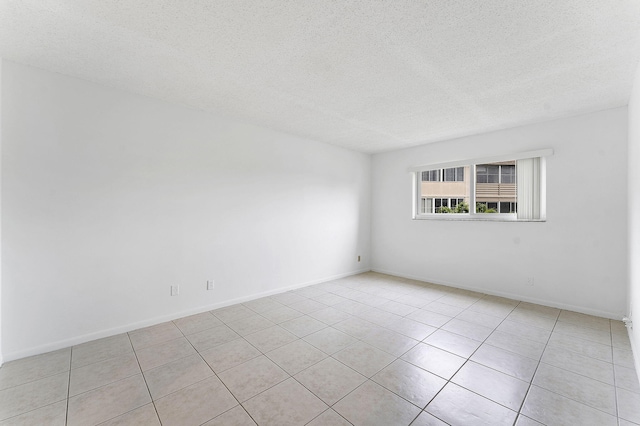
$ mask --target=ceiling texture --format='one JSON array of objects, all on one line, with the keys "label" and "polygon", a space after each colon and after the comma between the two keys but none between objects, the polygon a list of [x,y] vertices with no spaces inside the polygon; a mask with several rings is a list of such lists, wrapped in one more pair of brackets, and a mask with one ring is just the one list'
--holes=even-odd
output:
[{"label": "ceiling texture", "polygon": [[0,0],[0,55],[5,59],[185,106],[239,118],[288,133],[368,153],[380,152],[535,122],[627,105],[634,74],[640,60],[640,0],[290,0],[128,0]]}]

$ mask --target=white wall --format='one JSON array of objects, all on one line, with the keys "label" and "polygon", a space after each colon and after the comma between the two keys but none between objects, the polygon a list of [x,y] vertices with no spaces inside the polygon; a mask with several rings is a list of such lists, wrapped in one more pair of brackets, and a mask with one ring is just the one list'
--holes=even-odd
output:
[{"label": "white wall", "polygon": [[[230,119],[172,105],[5,61],[3,65],[2,234],[2,337],[5,360],[42,352],[252,297],[370,269],[370,156],[287,135]],[[169,297],[171,284],[181,285],[180,296]],[[215,291],[205,291],[206,279],[216,279]]]},{"label": "white wall", "polygon": [[640,65],[637,70],[628,108],[629,137],[628,168],[629,172],[628,176],[629,182],[628,190],[629,246],[628,251],[629,273],[629,316],[635,320],[635,328],[629,331],[635,359],[636,370],[640,375],[640,317],[637,313],[640,309],[640,219],[639,215],[640,209]]},{"label": "white wall", "polygon": [[[404,150],[374,155],[372,163],[372,264],[373,270],[445,284],[620,319],[626,310],[627,257],[626,253],[627,227],[627,108],[620,108],[591,114],[432,144]],[[411,220],[412,193],[409,166],[533,150],[553,147],[555,154],[547,160],[547,223]],[[534,277],[534,286],[526,286],[527,277]]]}]

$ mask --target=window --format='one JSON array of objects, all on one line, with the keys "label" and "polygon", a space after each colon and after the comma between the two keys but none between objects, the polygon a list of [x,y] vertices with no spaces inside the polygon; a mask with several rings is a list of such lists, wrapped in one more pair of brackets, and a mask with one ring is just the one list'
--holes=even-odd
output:
[{"label": "window", "polygon": [[460,182],[464,181],[464,167],[459,167],[455,168],[450,168],[444,169],[444,177],[445,175],[444,181],[451,182]]},{"label": "window", "polygon": [[545,157],[552,154],[552,150],[542,150],[508,156],[504,156],[410,168],[418,176],[414,181],[416,198],[413,216],[418,219],[437,218],[455,219],[543,221],[546,217],[546,178],[545,174],[546,166]]}]

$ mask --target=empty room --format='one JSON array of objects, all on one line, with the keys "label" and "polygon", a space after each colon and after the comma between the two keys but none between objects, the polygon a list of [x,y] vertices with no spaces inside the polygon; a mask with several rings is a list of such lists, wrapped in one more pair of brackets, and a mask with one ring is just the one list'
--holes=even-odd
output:
[{"label": "empty room", "polygon": [[11,425],[382,425],[569,425],[640,426],[640,4],[637,0],[485,1],[243,1],[0,0],[0,426]]}]

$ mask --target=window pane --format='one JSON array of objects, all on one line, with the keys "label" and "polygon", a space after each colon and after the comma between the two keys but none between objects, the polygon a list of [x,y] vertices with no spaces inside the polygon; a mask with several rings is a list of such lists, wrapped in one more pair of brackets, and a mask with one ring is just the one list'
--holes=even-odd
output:
[{"label": "window pane", "polygon": [[515,169],[515,165],[502,165],[501,168],[501,183],[515,183],[515,178],[516,174]]},{"label": "window pane", "polygon": [[[466,174],[468,174],[468,166],[451,168],[427,170],[419,172],[418,179],[420,199],[418,205],[418,214],[446,214],[469,213],[470,189],[470,182],[464,180]],[[432,200],[430,205],[421,204],[421,199],[428,200]]]}]

